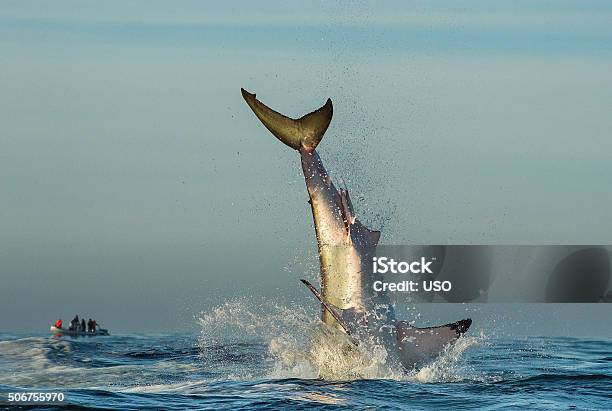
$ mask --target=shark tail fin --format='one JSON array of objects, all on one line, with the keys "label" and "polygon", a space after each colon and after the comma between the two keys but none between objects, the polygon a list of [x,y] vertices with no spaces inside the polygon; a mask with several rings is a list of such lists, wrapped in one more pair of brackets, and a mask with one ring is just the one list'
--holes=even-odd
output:
[{"label": "shark tail fin", "polygon": [[313,151],[322,139],[331,121],[333,113],[332,99],[328,99],[324,106],[298,119],[293,119],[285,116],[268,107],[256,98],[256,94],[252,94],[241,88],[243,98],[255,114],[269,131],[282,142],[296,150],[305,150],[307,153]]}]

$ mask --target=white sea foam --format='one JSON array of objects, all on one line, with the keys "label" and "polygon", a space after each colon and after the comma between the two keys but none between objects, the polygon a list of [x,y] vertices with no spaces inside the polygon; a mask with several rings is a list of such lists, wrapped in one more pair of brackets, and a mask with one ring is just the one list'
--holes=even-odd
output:
[{"label": "white sea foam", "polygon": [[299,308],[290,308],[268,301],[255,302],[240,299],[228,302],[200,315],[199,321],[202,328],[200,342],[203,364],[218,364],[218,358],[211,359],[215,354],[214,347],[224,344],[251,341],[259,341],[267,345],[266,364],[259,364],[251,369],[234,364],[234,368],[229,372],[231,376],[238,379],[251,378],[297,378],[334,380],[383,379],[405,380],[422,383],[446,381],[457,381],[469,378],[462,374],[463,369],[457,365],[463,352],[481,341],[483,337],[464,337],[445,351],[436,361],[418,371],[408,372],[388,365],[386,349],[373,341],[361,342],[359,346],[352,344],[345,334],[320,322],[316,313],[308,313]]},{"label": "white sea foam", "polygon": [[450,382],[478,379],[478,377],[473,375],[467,375],[465,369],[457,366],[462,354],[469,348],[479,344],[482,337],[462,337],[455,343],[447,347],[445,351],[436,359],[431,363],[419,369],[409,373],[408,379],[412,381],[423,383]]},{"label": "white sea foam", "polygon": [[30,337],[0,341],[0,354],[1,364],[4,372],[0,373],[0,384],[4,384],[17,387],[50,387],[63,386],[97,388],[107,387],[109,382],[130,374],[134,375],[133,380],[138,380],[140,367],[136,365],[111,365],[100,368],[88,366],[94,359],[81,354],[78,361],[74,361],[74,341],[49,337]]}]

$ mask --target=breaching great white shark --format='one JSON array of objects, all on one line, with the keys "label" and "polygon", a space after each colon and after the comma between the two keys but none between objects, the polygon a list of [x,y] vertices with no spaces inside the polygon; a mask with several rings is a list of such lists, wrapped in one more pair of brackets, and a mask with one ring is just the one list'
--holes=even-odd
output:
[{"label": "breaching great white shark", "polygon": [[324,106],[298,119],[292,119],[273,110],[258,100],[255,95],[241,89],[243,98],[265,127],[283,143],[299,152],[313,217],[319,253],[320,267],[321,293],[306,280],[301,280],[321,302],[323,322],[335,327],[349,335],[353,343],[358,344],[362,341],[371,341],[372,337],[385,347],[389,361],[398,362],[408,369],[420,366],[435,358],[467,331],[471,324],[471,319],[466,319],[450,324],[435,327],[417,328],[404,321],[396,321],[393,307],[386,293],[375,292],[371,284],[378,279],[367,267],[372,261],[381,233],[367,228],[355,216],[348,191],[336,189],[316,150],[331,121],[333,112],[332,100],[328,99]]}]

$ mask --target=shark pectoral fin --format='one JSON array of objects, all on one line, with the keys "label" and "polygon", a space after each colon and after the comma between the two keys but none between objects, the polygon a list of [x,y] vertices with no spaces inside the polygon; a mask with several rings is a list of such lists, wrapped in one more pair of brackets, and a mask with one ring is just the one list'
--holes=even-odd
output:
[{"label": "shark pectoral fin", "polygon": [[342,317],[344,310],[341,309],[328,302],[312,284],[304,279],[299,280],[308,288],[320,302],[323,306],[332,316],[349,336],[351,335],[349,328],[345,322]]},{"label": "shark pectoral fin", "polygon": [[309,152],[315,149],[321,140],[331,121],[333,113],[332,99],[328,99],[325,105],[318,109],[298,119],[293,119],[283,115],[270,108],[257,99],[255,94],[252,94],[241,88],[243,98],[255,114],[269,131],[282,142],[298,151],[303,149]]},{"label": "shark pectoral fin", "polygon": [[397,321],[395,325],[396,336],[399,348],[401,352],[402,362],[408,367],[431,360],[443,352],[448,345],[454,342],[469,329],[472,322],[470,318],[441,326],[421,328],[413,327],[405,321]]}]

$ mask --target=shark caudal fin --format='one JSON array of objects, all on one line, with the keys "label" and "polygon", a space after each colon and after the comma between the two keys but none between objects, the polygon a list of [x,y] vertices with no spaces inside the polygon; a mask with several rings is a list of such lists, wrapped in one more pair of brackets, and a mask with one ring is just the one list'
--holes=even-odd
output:
[{"label": "shark caudal fin", "polygon": [[435,327],[419,328],[413,327],[404,321],[398,321],[395,325],[396,335],[402,363],[408,368],[423,364],[434,359],[468,330],[472,323],[472,319],[465,319],[453,323]]},{"label": "shark caudal fin", "polygon": [[268,107],[256,98],[256,94],[252,94],[241,88],[243,98],[255,114],[269,131],[282,142],[298,151],[302,149],[310,151],[314,150],[321,140],[331,121],[333,113],[332,99],[328,99],[325,105],[317,110],[305,115],[298,119],[292,119],[281,114]]}]

